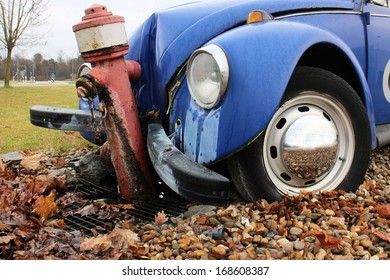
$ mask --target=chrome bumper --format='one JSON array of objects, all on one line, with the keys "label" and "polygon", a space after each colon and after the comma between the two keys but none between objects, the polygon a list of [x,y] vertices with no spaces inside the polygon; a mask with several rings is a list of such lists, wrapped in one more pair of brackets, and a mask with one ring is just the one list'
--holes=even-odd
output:
[{"label": "chrome bumper", "polygon": [[174,191],[190,201],[194,201],[205,204],[210,204],[227,205],[229,196],[230,182],[227,178],[211,170],[204,166],[192,161],[175,147],[166,134],[161,123],[151,121],[148,125],[148,130],[147,145],[150,158],[153,165],[157,173],[164,182]]}]

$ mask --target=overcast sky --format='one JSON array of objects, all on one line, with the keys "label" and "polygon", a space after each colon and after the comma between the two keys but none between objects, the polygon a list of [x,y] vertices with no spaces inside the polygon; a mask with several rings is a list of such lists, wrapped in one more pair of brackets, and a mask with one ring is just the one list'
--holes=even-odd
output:
[{"label": "overcast sky", "polygon": [[35,53],[41,53],[45,59],[53,58],[57,59],[60,53],[63,52],[65,58],[75,57],[79,54],[75,36],[72,30],[72,26],[78,23],[84,15],[84,10],[95,3],[105,5],[109,11],[116,15],[124,16],[126,29],[128,35],[146,19],[150,15],[155,11],[182,4],[196,1],[198,0],[86,0],[49,0],[49,6],[47,11],[48,19],[45,27],[46,33],[46,45],[32,48],[16,48],[13,55],[18,54],[24,57],[28,58],[32,57]]}]

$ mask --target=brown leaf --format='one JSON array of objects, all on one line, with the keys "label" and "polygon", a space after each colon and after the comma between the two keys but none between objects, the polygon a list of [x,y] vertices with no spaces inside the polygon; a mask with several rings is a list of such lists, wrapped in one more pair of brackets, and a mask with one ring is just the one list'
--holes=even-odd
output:
[{"label": "brown leaf", "polygon": [[307,237],[310,236],[316,236],[316,237],[319,241],[323,249],[339,249],[339,245],[342,240],[338,238],[327,235],[325,232],[319,231],[313,231],[305,233],[301,237],[302,239]]},{"label": "brown leaf", "polygon": [[8,244],[10,241],[15,239],[16,237],[17,239],[17,236],[13,234],[9,235],[3,236],[0,236],[0,244]]},{"label": "brown leaf", "polygon": [[139,238],[136,233],[129,229],[123,229],[116,227],[114,229],[109,235],[113,244],[115,245],[115,248],[120,249],[127,249],[130,242],[131,243],[135,243],[139,241]]},{"label": "brown leaf", "polygon": [[380,232],[376,231],[372,233],[381,239],[390,243],[390,234],[389,234],[385,232]]},{"label": "brown leaf", "polygon": [[96,253],[100,252],[104,252],[112,247],[112,242],[110,239],[109,235],[105,234],[107,235],[103,235],[96,237],[88,238],[83,241],[80,245],[80,250],[81,252],[88,251],[92,251],[92,250]]},{"label": "brown leaf", "polygon": [[50,217],[54,216],[57,212],[57,206],[55,202],[55,192],[53,191],[47,196],[39,196],[37,201],[36,202],[36,206],[33,210],[32,212],[38,215],[41,219],[43,221],[47,220]]},{"label": "brown leaf", "polygon": [[0,159],[0,172],[4,172],[6,168],[6,167],[1,158]]},{"label": "brown leaf", "polygon": [[382,232],[377,231],[373,225],[371,225],[371,233],[383,240],[389,242],[390,242],[390,234],[380,231]]},{"label": "brown leaf", "polygon": [[98,211],[97,207],[92,204],[90,204],[82,208],[76,212],[74,213],[76,214],[80,214],[82,216],[86,216],[96,214]]},{"label": "brown leaf", "polygon": [[1,223],[0,221],[0,231],[6,231],[11,229],[11,226],[9,224]]},{"label": "brown leaf", "polygon": [[156,231],[152,230],[152,231],[144,233],[142,236],[142,242],[145,243],[153,239],[158,236],[158,233]]},{"label": "brown leaf", "polygon": [[80,245],[80,251],[92,251],[95,253],[104,252],[110,249],[114,248],[119,250],[123,249],[128,250],[129,244],[138,242],[139,240],[137,234],[132,231],[128,229],[123,229],[115,227],[113,231],[109,234],[102,235],[84,240]]},{"label": "brown leaf", "polygon": [[159,211],[155,217],[154,223],[159,226],[160,225],[161,225],[168,221],[168,219],[165,213],[163,212],[165,211],[161,211],[160,213]]},{"label": "brown leaf", "polygon": [[379,205],[375,206],[372,210],[378,212],[379,216],[382,218],[389,218],[390,216],[390,204],[387,204],[383,205]]},{"label": "brown leaf", "polygon": [[42,163],[48,160],[48,157],[42,154],[35,154],[33,155],[24,157],[20,163],[25,169],[30,170],[36,171],[42,169],[43,167]]},{"label": "brown leaf", "polygon": [[39,175],[35,177],[35,179],[30,183],[34,184],[33,186],[33,190],[35,194],[41,194],[45,192],[45,191],[49,191],[53,189],[62,189],[62,190],[66,188],[66,179],[65,175],[56,177],[48,175]]},{"label": "brown leaf", "polygon": [[66,162],[63,158],[59,158],[56,162],[55,166],[56,166],[57,169],[59,169],[63,167],[66,163]]},{"label": "brown leaf", "polygon": [[61,229],[65,229],[67,227],[63,219],[54,219],[56,220],[52,220],[47,223],[46,222],[46,226],[51,227],[56,227]]}]

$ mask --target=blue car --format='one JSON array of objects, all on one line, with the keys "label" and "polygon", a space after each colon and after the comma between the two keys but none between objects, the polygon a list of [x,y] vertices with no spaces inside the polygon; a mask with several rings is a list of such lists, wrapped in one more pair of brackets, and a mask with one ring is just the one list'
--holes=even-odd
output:
[{"label": "blue car", "polygon": [[129,39],[129,51],[125,59],[139,62],[142,69],[141,77],[133,85],[140,117],[145,116],[151,111],[160,111],[161,121],[148,121],[147,145],[149,156],[158,175],[170,188],[190,200],[208,203],[225,203],[233,186],[245,200],[252,201],[263,198],[273,201],[288,195],[296,195],[303,191],[316,192],[340,189],[352,192],[363,182],[372,149],[390,143],[390,0],[217,0],[187,4],[154,13]]}]

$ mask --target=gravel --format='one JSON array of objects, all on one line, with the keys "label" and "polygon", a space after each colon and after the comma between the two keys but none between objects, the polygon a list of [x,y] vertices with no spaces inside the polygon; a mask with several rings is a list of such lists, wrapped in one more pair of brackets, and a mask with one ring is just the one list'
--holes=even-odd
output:
[{"label": "gravel", "polygon": [[[90,204],[97,208],[92,213],[111,218],[112,230],[100,234],[96,229],[92,237],[86,236],[80,231],[69,232],[64,229],[49,229],[44,225],[34,238],[36,243],[31,243],[31,238],[25,240],[26,244],[14,251],[12,242],[8,243],[8,253],[12,252],[12,258],[29,258],[29,252],[38,248],[46,252],[40,258],[47,259],[173,259],[177,260],[188,259],[266,260],[270,259],[315,260],[379,260],[390,259],[390,230],[389,226],[390,182],[390,146],[374,150],[364,181],[355,192],[333,191],[319,194],[309,193],[293,197],[286,197],[279,201],[271,203],[261,199],[255,203],[240,201],[231,204],[227,207],[219,207],[208,205],[190,205],[187,211],[179,216],[169,216],[160,211],[154,221],[141,222],[129,215],[125,207],[114,208],[91,201],[82,200],[83,206]],[[57,244],[48,244],[51,235]],[[3,223],[3,235],[8,234],[5,229],[9,227]],[[43,236],[45,240],[42,244],[38,242]],[[73,161],[71,154],[66,161]]]}]

